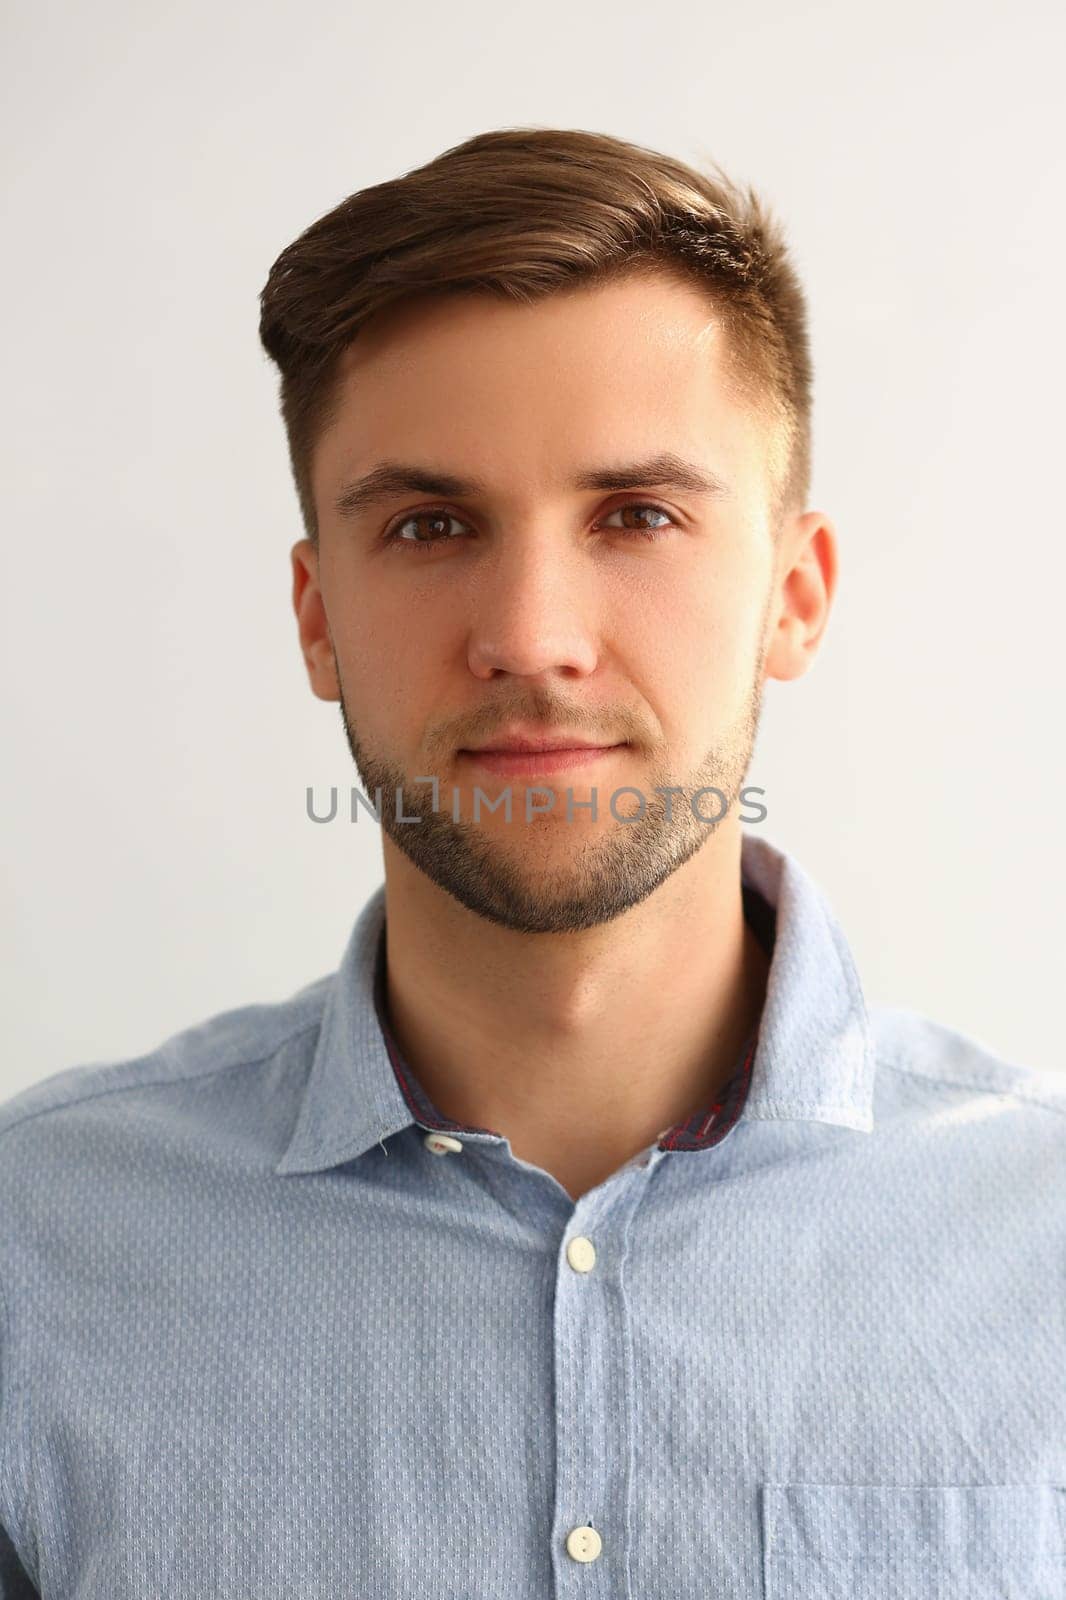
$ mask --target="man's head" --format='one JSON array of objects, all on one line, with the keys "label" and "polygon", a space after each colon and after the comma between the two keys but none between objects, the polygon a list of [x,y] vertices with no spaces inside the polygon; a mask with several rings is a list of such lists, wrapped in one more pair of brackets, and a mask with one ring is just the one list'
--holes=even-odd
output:
[{"label": "man's head", "polygon": [[[506,130],[471,140],[414,173],[351,197],[281,254],[262,293],[262,341],[282,369],[282,405],[307,536],[292,551],[300,636],[314,693],[340,702],[349,744],[368,795],[381,787],[385,832],[436,883],[479,914],[522,931],[567,931],[604,922],[646,897],[705,843],[720,802],[706,795],[693,813],[694,791],[714,786],[726,795],[730,828],[753,746],[764,678],[798,676],[818,644],[836,573],[832,531],[816,513],[801,514],[809,476],[809,376],[803,295],[759,201],[656,154],[599,135],[554,130]],[[546,776],[501,777],[466,752],[519,723],[617,746],[594,763]],[[475,789],[492,799],[511,787],[513,820],[484,808],[474,821]],[[554,792],[554,809],[526,821],[526,784]],[[596,792],[598,816],[580,805]]]}]

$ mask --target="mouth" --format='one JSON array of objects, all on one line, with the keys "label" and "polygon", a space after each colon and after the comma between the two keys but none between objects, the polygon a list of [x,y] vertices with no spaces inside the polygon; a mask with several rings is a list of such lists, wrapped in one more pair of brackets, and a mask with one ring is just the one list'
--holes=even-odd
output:
[{"label": "mouth", "polygon": [[460,750],[457,755],[463,763],[481,768],[496,775],[510,777],[550,776],[555,773],[596,764],[615,752],[628,747],[624,743],[601,746],[587,746],[559,747],[537,749],[527,748]]}]

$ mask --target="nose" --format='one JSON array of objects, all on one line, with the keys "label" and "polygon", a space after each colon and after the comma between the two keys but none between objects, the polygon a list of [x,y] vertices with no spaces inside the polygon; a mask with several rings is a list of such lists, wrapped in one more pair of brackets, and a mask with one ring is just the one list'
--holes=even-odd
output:
[{"label": "nose", "polygon": [[557,531],[536,536],[517,533],[499,542],[492,561],[482,568],[473,607],[468,646],[469,670],[484,679],[503,672],[522,677],[562,672],[572,675],[589,675],[597,666],[596,603],[588,568],[575,550],[563,544]]}]

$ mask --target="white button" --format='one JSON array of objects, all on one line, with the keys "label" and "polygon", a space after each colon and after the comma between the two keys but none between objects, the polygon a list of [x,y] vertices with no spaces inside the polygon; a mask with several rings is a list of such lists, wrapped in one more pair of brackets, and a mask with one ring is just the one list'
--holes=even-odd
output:
[{"label": "white button", "polygon": [[434,1154],[442,1155],[448,1153],[457,1153],[462,1151],[463,1146],[460,1141],[450,1136],[439,1133],[427,1133],[424,1138],[425,1147]]},{"label": "white button", "polygon": [[598,1558],[602,1549],[602,1541],[597,1531],[592,1526],[579,1526],[571,1530],[567,1537],[566,1546],[568,1553],[576,1560],[582,1562],[590,1562]]},{"label": "white button", "polygon": [[568,1262],[575,1271],[583,1273],[591,1271],[596,1262],[596,1253],[591,1240],[584,1236],[574,1236],[569,1242],[566,1249],[566,1254]]}]

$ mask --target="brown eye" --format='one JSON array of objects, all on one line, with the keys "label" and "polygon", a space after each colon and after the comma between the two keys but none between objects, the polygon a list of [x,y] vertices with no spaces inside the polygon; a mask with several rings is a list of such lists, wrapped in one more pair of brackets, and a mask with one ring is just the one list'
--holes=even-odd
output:
[{"label": "brown eye", "polygon": [[[426,549],[454,541],[454,536],[447,533],[447,526],[450,522],[462,527],[459,519],[443,508],[432,508],[427,510],[409,514],[394,525],[386,537],[386,542],[421,549]],[[404,531],[423,523],[425,530],[425,537],[406,537]]]},{"label": "brown eye", "polygon": [[[642,519],[632,523],[622,523],[620,531],[653,540],[658,538],[669,528],[676,526],[669,512],[656,504],[631,502],[615,508],[608,516],[639,517],[643,514],[648,513],[663,520],[659,524],[651,525]],[[601,526],[609,525],[605,521],[601,521]]]}]

